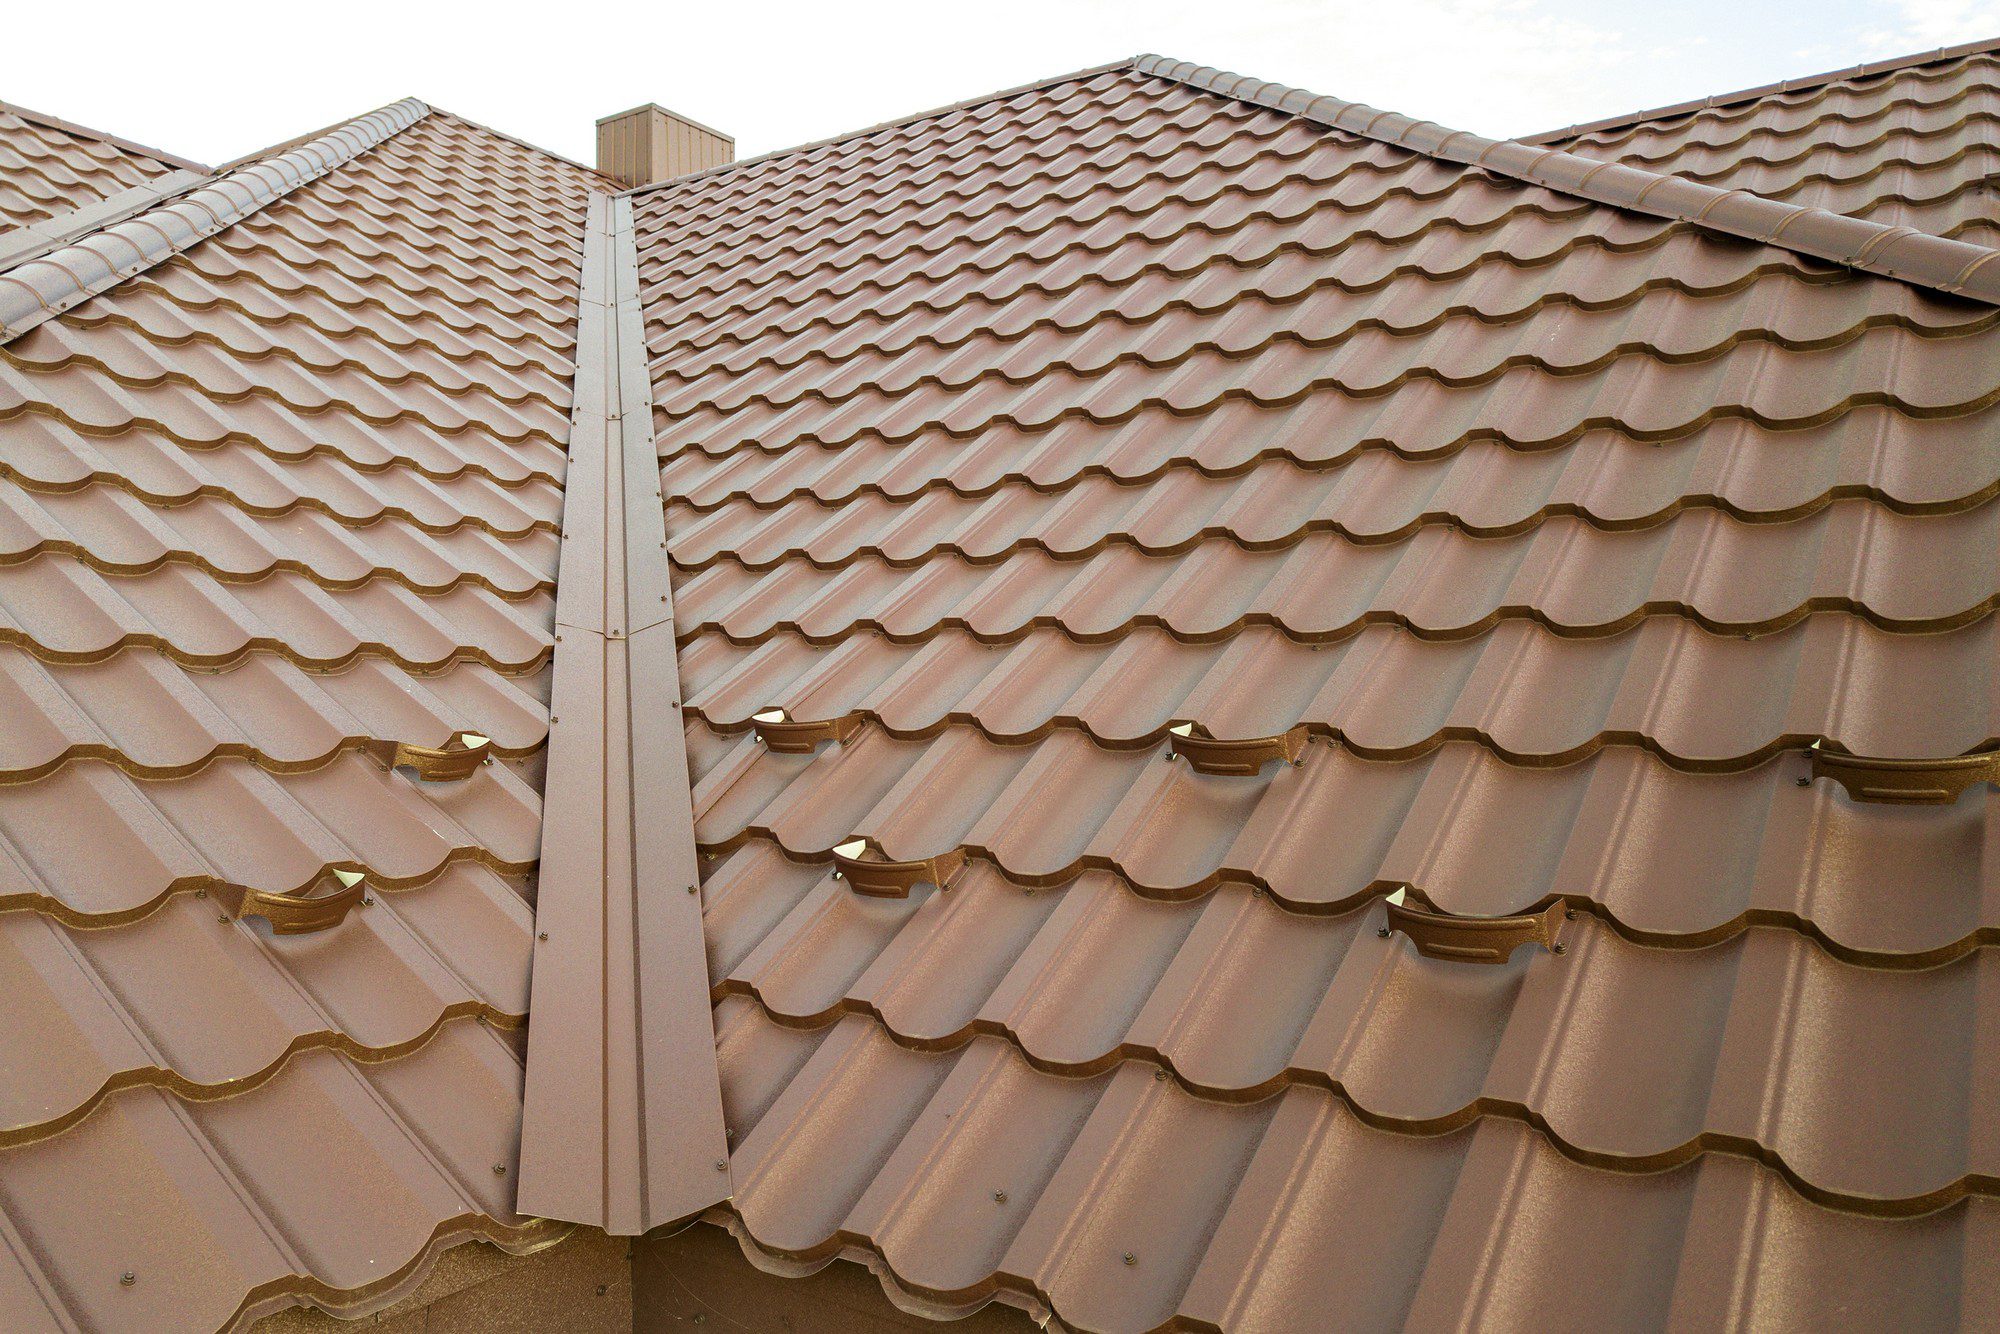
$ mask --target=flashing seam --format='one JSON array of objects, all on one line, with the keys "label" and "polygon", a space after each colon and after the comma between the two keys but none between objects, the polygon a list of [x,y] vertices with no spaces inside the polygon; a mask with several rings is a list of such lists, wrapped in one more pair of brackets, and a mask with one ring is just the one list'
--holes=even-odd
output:
[{"label": "flashing seam", "polygon": [[593,193],[586,225],[570,446],[565,494],[518,1206],[522,1213],[598,1226],[615,1235],[635,1235],[729,1199],[728,1153],[714,1035],[658,466],[630,199]]},{"label": "flashing seam", "polygon": [[344,165],[422,119],[430,109],[416,99],[407,99],[350,121],[300,147],[226,174],[168,203],[106,226],[88,236],[18,265],[0,276],[0,344],[7,341],[249,217],[276,200]]},{"label": "flashing seam", "polygon": [[1515,141],[1495,140],[1367,106],[1156,55],[1146,55],[1133,62],[1136,70],[1286,113],[1410,151],[1480,169],[1604,205],[1688,224],[1716,233],[1780,247],[1862,271],[2000,306],[2000,250],[1813,208],[1773,201],[1741,190],[1724,190],[1690,180]]}]

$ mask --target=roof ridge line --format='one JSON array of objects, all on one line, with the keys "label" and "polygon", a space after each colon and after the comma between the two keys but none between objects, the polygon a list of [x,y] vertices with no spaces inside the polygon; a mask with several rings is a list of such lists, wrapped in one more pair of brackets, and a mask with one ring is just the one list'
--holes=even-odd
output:
[{"label": "roof ridge line", "polygon": [[105,226],[80,239],[0,274],[0,344],[227,229],[295,190],[363,154],[431,113],[427,104],[407,99],[347,121],[328,133],[288,151],[220,175],[170,202]]},{"label": "roof ridge line", "polygon": [[136,155],[147,157],[167,166],[206,173],[213,170],[206,164],[111,133],[1,99],[0,109],[47,128],[55,129],[71,135],[100,142]]},{"label": "roof ridge line", "polygon": [[1138,71],[1301,117],[1395,147],[1489,171],[1603,205],[1690,224],[1720,234],[1776,246],[1858,270],[2000,306],[2000,250],[1819,209],[1778,202],[1739,189],[1727,191],[1687,179],[1512,140],[1498,140],[1280,84],[1150,54],[1133,62]]},{"label": "roof ridge line", "polygon": [[623,196],[632,196],[757,165],[782,157],[816,150],[1003,99],[1065,83],[1132,68],[1147,56],[1126,58],[1028,82],[868,125],[863,127],[663,180],[632,187],[619,192]]},{"label": "roof ridge line", "polygon": [[1575,124],[1522,137],[1520,143],[1542,145],[1569,138],[1740,105],[1777,94],[1806,91],[1849,80],[1870,77],[2000,51],[2000,37],[1884,59],[1709,96]]}]

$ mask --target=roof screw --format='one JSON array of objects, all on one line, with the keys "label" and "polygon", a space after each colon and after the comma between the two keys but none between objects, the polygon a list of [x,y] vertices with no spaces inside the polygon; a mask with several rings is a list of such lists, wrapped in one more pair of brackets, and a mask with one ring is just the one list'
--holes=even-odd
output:
[{"label": "roof screw", "polygon": [[698,891],[697,886],[693,884],[689,884],[686,889],[686,892],[690,895],[695,895]]},{"label": "roof screw", "polygon": [[1165,1082],[1168,1077],[1167,1071],[1163,1068],[1156,1069],[1153,1076],[1156,1082]]},{"label": "roof screw", "polygon": [[1007,1191],[1001,1190],[993,1192],[993,1198],[996,1203],[1005,1203],[1008,1199]]},{"label": "roof screw", "polygon": [[1811,786],[1811,779],[1807,776],[1799,776],[1795,781],[1796,786],[1803,788]]},{"label": "roof screw", "polygon": [[1123,1262],[1126,1266],[1135,1266],[1137,1262],[1134,1253],[1126,1252],[1122,1256]]},{"label": "roof screw", "polygon": [[372,896],[364,895],[361,901],[362,907],[370,907],[374,906],[374,900]]},{"label": "roof screw", "polygon": [[1385,926],[1378,929],[1378,936],[1385,939],[1390,937],[1391,933],[1391,929]]},{"label": "roof screw", "polygon": [[595,1290],[597,1296],[603,1296],[608,1293],[608,1284],[597,1284]]},{"label": "roof screw", "polygon": [[1578,916],[1578,911],[1574,908],[1567,908],[1564,915],[1567,920],[1576,920]]},{"label": "roof screw", "polygon": [[208,894],[207,888],[198,888],[195,892],[195,897],[199,899],[205,899]]},{"label": "roof screw", "polygon": [[136,1272],[128,1269],[122,1272],[119,1282],[124,1286],[133,1286],[136,1282]]},{"label": "roof screw", "polygon": [[547,941],[549,938],[547,931],[538,932],[537,937],[538,941]]},{"label": "roof screw", "polygon": [[493,1174],[497,1176],[504,1176],[507,1172],[507,1168],[504,1164],[496,1163],[492,1167]]},{"label": "roof screw", "polygon": [[1559,942],[1552,945],[1552,953],[1558,955],[1562,955],[1566,953],[1566,946]]},{"label": "roof screw", "polygon": [[728,1166],[726,1158],[719,1158],[714,1161],[714,1169],[718,1171],[726,1171]]},{"label": "roof screw", "polygon": [[224,924],[228,924],[231,919],[226,913],[220,913],[217,918],[218,922]]}]

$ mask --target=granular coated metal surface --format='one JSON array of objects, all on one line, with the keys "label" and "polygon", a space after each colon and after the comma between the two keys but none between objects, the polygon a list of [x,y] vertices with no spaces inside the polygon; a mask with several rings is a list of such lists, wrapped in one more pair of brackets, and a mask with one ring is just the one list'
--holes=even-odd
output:
[{"label": "granular coated metal surface", "polygon": [[[1397,147],[1231,95],[1222,76],[1149,62],[1030,89],[635,194],[720,1053],[736,1196],[716,1217],[764,1267],[803,1273],[842,1255],[869,1262],[902,1305],[943,1315],[1002,1299],[1084,1329],[1880,1321],[1981,1324],[2000,1315],[1985,1255],[2000,1241],[2000,1050],[1989,1040],[1999,908],[1987,786],[1948,806],[1867,805],[1814,772],[1807,747],[1934,760],[2000,744],[1992,612],[2000,595],[2000,335],[1993,307]],[[1500,965],[1421,956],[1381,903],[1394,892],[1453,921],[1560,909]],[[1175,736],[1268,745],[1254,776],[1207,773],[1173,755]],[[757,720],[839,721],[847,739],[788,754],[758,742]],[[834,872],[887,859],[899,887],[948,852],[965,867],[882,899]]]},{"label": "granular coated metal surface", "polygon": [[[530,1250],[565,1230],[513,1211],[551,631],[584,202],[595,178],[435,112],[218,233],[0,346],[0,713],[0,984],[10,1001],[0,1045],[0,1318],[7,1328],[210,1329],[302,1300],[354,1313],[388,1303],[417,1282],[437,1249],[472,1236]],[[492,762],[442,783],[383,767],[395,741],[434,748],[458,731],[485,737]],[[295,895],[341,904],[334,924],[298,934]]]},{"label": "granular coated metal surface", "polygon": [[118,194],[145,181],[194,164],[23,108],[0,102],[0,231],[42,223]]}]

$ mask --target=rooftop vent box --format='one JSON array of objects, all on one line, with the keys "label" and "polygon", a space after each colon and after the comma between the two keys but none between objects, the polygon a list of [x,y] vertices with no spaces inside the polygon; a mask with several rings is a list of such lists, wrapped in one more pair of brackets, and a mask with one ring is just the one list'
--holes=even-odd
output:
[{"label": "rooftop vent box", "polygon": [[630,188],[651,184],[730,163],[734,160],[734,139],[652,103],[597,120],[597,168]]}]

